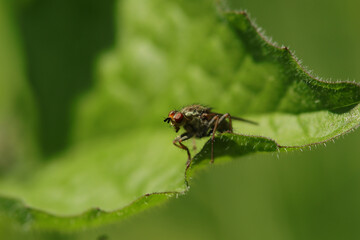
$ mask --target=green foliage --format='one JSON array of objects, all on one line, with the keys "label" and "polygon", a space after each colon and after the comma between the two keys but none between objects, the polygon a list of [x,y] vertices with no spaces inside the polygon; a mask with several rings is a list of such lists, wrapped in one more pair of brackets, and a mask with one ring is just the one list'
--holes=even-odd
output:
[{"label": "green foliage", "polygon": [[345,82],[333,83],[317,80],[304,71],[288,48],[276,47],[263,38],[244,12],[233,12],[215,11],[215,7],[205,1],[140,1],[128,0],[118,4],[118,24],[116,29],[117,37],[114,48],[101,56],[97,63],[97,78],[92,89],[78,101],[74,109],[73,122],[68,134],[71,140],[67,149],[53,157],[47,157],[45,162],[37,163],[36,168],[22,175],[12,173],[0,180],[0,211],[2,216],[15,220],[22,225],[38,229],[56,229],[62,231],[81,229],[119,221],[187,191],[187,182],[194,176],[194,172],[209,165],[210,142],[204,139],[197,143],[201,149],[195,156],[191,166],[184,179],[186,156],[185,152],[174,147],[171,142],[175,135],[161,120],[172,109],[196,102],[207,104],[222,112],[226,112],[260,122],[258,127],[234,121],[235,134],[218,135],[215,140],[215,164],[235,159],[246,154],[257,152],[277,152],[288,149],[305,147],[333,139],[357,127],[360,119],[358,103],[360,99],[360,88],[357,84]]}]

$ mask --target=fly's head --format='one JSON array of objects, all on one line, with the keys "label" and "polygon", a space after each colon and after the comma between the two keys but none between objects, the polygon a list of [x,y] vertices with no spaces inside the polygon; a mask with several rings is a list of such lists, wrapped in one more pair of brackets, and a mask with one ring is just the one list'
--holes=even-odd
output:
[{"label": "fly's head", "polygon": [[183,114],[181,112],[177,111],[171,111],[168,115],[168,117],[164,119],[164,122],[170,123],[174,128],[176,132],[178,132],[181,126],[185,123],[185,119]]}]

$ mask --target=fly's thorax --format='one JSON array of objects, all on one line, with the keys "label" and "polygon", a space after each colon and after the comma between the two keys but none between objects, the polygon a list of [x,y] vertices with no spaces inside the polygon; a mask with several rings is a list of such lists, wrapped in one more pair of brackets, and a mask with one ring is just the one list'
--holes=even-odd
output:
[{"label": "fly's thorax", "polygon": [[188,119],[185,125],[184,126],[185,131],[192,135],[197,137],[200,138],[206,136],[208,136],[208,133],[207,135],[209,128],[208,122],[206,119],[202,119],[198,117],[193,117],[195,118]]},{"label": "fly's thorax", "polygon": [[191,119],[192,119],[200,117],[200,113],[195,110],[190,110],[192,111],[184,111],[183,113],[186,118]]},{"label": "fly's thorax", "polygon": [[210,108],[200,105],[195,104],[183,108],[181,111],[184,115],[190,117],[199,116],[204,113],[208,113],[210,112]]}]

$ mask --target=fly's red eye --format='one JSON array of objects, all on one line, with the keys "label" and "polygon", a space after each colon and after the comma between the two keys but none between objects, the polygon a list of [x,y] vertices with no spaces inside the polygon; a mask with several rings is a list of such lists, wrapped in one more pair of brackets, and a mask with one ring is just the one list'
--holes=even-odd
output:
[{"label": "fly's red eye", "polygon": [[183,114],[179,112],[177,112],[174,116],[174,120],[178,123],[180,123],[181,122],[183,118]]},{"label": "fly's red eye", "polygon": [[175,114],[175,111],[171,111],[168,115],[168,117],[173,118]]}]

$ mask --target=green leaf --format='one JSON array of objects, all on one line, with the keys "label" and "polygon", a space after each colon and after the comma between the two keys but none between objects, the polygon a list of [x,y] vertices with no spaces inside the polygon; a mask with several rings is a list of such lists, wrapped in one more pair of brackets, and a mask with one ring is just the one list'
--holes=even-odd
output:
[{"label": "green leaf", "polygon": [[[259,126],[247,125],[234,121],[235,132],[240,132],[245,134],[265,136],[276,140],[278,149],[285,149],[309,147],[334,139],[358,127],[360,120],[359,104],[360,98],[360,89],[358,84],[347,82],[327,82],[314,78],[303,69],[294,55],[285,47],[279,48],[266,40],[252,23],[245,12],[226,12],[225,18],[238,37],[244,44],[250,55],[248,59],[243,62],[241,68],[240,81],[233,85],[239,94],[247,93],[246,97],[239,98],[239,104],[243,112],[249,114],[249,118],[259,123]],[[200,153],[201,157],[195,158],[194,164],[205,160],[209,160],[211,156],[203,157],[204,153],[210,152],[211,146],[208,142]],[[227,140],[220,140],[220,146],[219,155],[229,154],[224,150]],[[234,150],[240,154],[246,152],[238,142]],[[272,66],[273,74],[266,70],[265,64]],[[239,139],[235,134],[234,138]],[[259,77],[259,73],[264,75]],[[246,140],[242,142],[250,142]]]},{"label": "green leaf", "polygon": [[210,142],[206,138],[197,142],[199,153],[192,152],[194,157],[191,167],[184,177],[187,154],[171,144],[176,134],[162,120],[170,110],[196,102],[212,106],[219,112],[228,112],[235,116],[240,116],[259,122],[259,127],[234,121],[234,134],[226,133],[215,138],[215,164],[229,161],[250,153],[261,152],[273,152],[309,146],[331,140],[356,128],[359,122],[360,85],[347,82],[331,83],[316,79],[303,70],[291,52],[286,48],[278,48],[262,37],[245,12],[232,12],[216,11],[215,7],[207,1],[127,0],[118,5],[118,38],[113,50],[103,54],[97,63],[97,81],[93,89],[77,103],[71,133],[71,143],[69,149],[43,163],[24,176],[10,175],[0,180],[0,211],[2,215],[15,219],[21,224],[39,229],[55,229],[67,231],[90,227],[121,220],[187,191],[187,184],[197,170],[209,166]]}]

